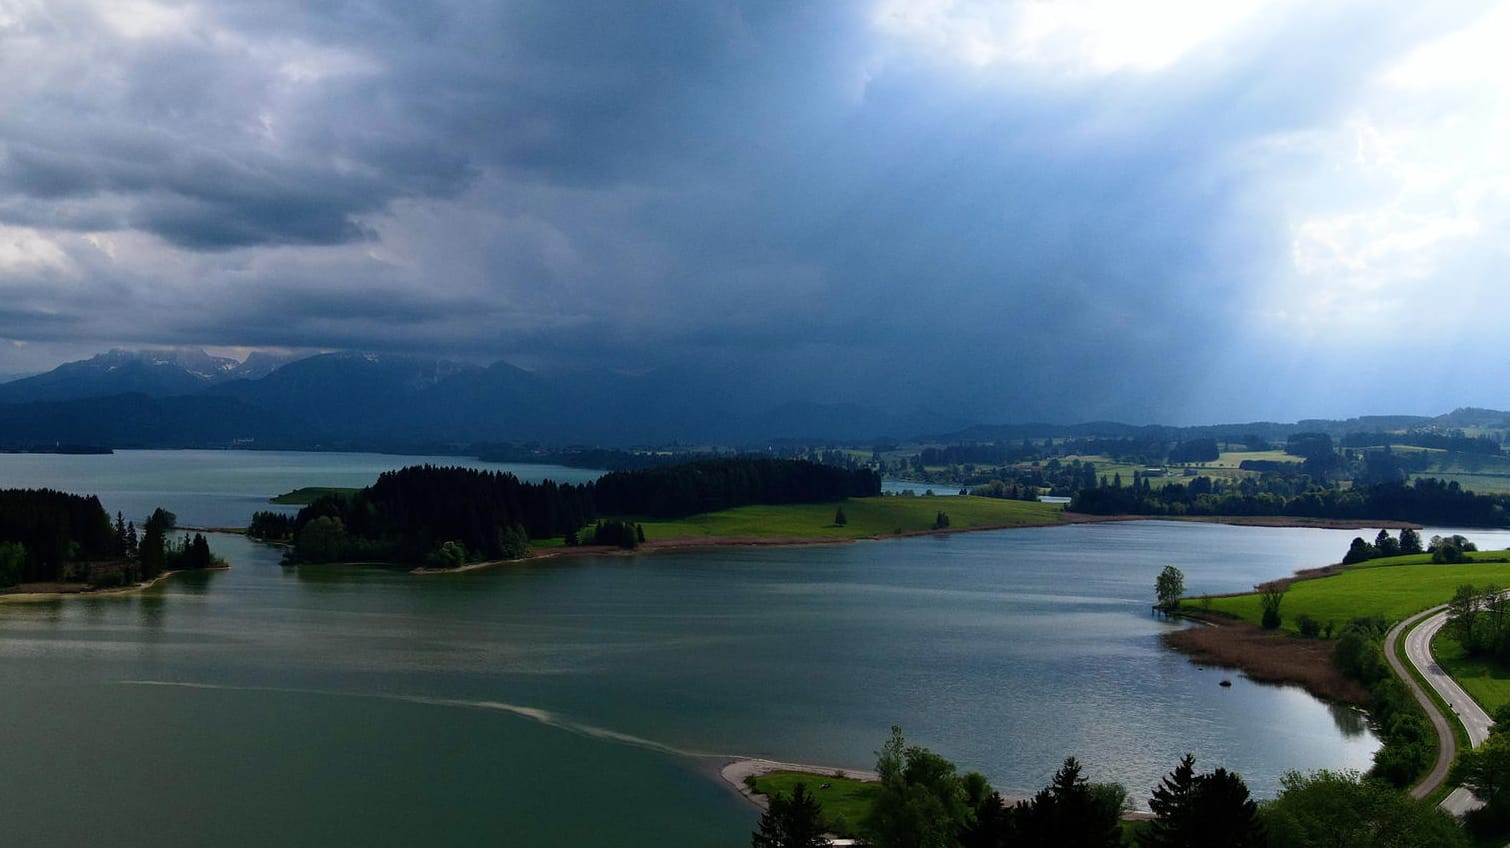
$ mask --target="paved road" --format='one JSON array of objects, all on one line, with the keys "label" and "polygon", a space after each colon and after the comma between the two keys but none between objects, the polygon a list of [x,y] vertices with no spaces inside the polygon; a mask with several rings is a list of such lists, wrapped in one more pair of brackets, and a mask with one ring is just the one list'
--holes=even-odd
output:
[{"label": "paved road", "polygon": [[[1396,656],[1394,645],[1403,631],[1410,630],[1405,640],[1405,656],[1450,708],[1466,730],[1472,746],[1477,747],[1488,737],[1493,721],[1485,712],[1436,662],[1430,652],[1431,640],[1447,621],[1446,605],[1430,609],[1396,625],[1386,636],[1385,649],[1387,661],[1406,684],[1429,717],[1438,737],[1438,757],[1431,772],[1410,791],[1417,798],[1431,794],[1445,779],[1456,752],[1456,739],[1448,719],[1425,693],[1412,675],[1408,674]],[[1458,817],[1482,803],[1465,789],[1456,788],[1439,806]]]}]

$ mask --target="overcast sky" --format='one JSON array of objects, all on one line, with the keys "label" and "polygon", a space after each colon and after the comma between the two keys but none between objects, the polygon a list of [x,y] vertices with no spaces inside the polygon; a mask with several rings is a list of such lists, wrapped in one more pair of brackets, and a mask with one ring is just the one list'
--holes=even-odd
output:
[{"label": "overcast sky", "polygon": [[0,0],[0,372],[38,371],[115,346],[389,351],[545,368],[705,366],[803,398],[951,408],[985,421],[1114,419],[1179,423],[1445,411],[1460,405],[1510,407],[1510,359],[1500,341],[1510,305],[1510,4],[1389,2],[827,0],[823,2],[350,0],[316,4],[290,0]]}]

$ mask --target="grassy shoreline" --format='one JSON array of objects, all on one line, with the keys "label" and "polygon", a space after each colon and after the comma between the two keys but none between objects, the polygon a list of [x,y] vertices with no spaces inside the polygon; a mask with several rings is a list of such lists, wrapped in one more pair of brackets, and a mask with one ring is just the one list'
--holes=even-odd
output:
[{"label": "grassy shoreline", "polygon": [[[686,552],[731,547],[801,547],[1003,530],[1141,521],[1180,521],[1229,524],[1238,526],[1354,528],[1382,526],[1380,522],[1357,522],[1275,516],[1163,517],[1137,515],[1089,515],[1065,511],[1062,505],[971,496],[876,496],[829,503],[745,506],[667,521],[616,515],[609,518],[641,524],[647,540],[632,550],[609,546],[565,546],[561,537],[533,540],[529,557],[473,562],[457,568],[439,569],[409,564],[410,574],[425,575],[465,573],[524,563],[594,556],[624,556],[670,551]],[[404,563],[323,563],[323,565],[381,565],[404,568]],[[949,527],[934,527],[939,511],[949,516]],[[835,524],[837,510],[845,512],[846,523]]]}]

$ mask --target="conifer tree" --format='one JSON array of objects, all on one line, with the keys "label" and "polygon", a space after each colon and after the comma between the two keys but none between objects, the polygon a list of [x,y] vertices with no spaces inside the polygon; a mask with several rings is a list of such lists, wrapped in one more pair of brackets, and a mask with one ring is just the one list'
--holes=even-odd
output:
[{"label": "conifer tree", "polygon": [[781,793],[772,796],[767,811],[761,816],[758,829],[752,835],[752,848],[820,848],[829,844],[824,835],[820,804],[807,793],[805,784],[797,783],[790,798]]}]

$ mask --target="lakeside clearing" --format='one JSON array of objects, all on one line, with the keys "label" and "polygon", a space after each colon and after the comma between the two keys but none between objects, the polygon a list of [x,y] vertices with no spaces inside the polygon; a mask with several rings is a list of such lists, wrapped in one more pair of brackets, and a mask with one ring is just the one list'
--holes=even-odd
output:
[{"label": "lakeside clearing", "polygon": [[1234,619],[1221,619],[1193,613],[1187,616],[1212,625],[1193,627],[1165,634],[1163,640],[1170,648],[1184,654],[1197,665],[1239,670],[1252,680],[1271,683],[1296,684],[1323,700],[1360,705],[1368,704],[1369,694],[1367,687],[1347,677],[1331,662],[1335,643],[1331,640],[1297,638],[1285,633],[1263,630],[1258,624]]},{"label": "lakeside clearing", "polygon": [[[972,496],[937,497],[921,496],[877,496],[825,503],[744,506],[672,520],[626,518],[643,526],[647,542],[694,539],[764,538],[769,537],[842,541],[921,533],[1051,525],[1061,523],[1062,505]],[[949,518],[947,528],[935,528],[935,520],[941,511]],[[836,511],[842,510],[847,521],[844,525],[835,524]]]},{"label": "lakeside clearing", "polygon": [[[1391,623],[1450,600],[1457,587],[1466,583],[1510,585],[1510,551],[1483,551],[1468,553],[1472,562],[1456,564],[1432,564],[1429,553],[1371,560],[1347,566],[1336,566],[1304,572],[1292,577],[1280,609],[1283,633],[1299,635],[1299,617],[1306,614],[1323,625],[1332,623],[1338,631],[1355,617],[1380,617]],[[1217,613],[1258,625],[1263,615],[1259,593],[1253,592],[1227,596],[1183,599],[1180,610],[1196,614]]]},{"label": "lakeside clearing", "polygon": [[[745,506],[672,520],[662,520],[617,516],[606,518],[640,524],[647,540],[634,548],[594,545],[566,546],[562,537],[531,540],[528,557],[473,562],[456,568],[412,567],[411,573],[423,575],[463,573],[528,562],[594,556],[625,556],[663,551],[684,551],[732,547],[787,547],[834,544],[975,532],[1099,523],[1169,521],[1283,528],[1288,527],[1336,529],[1413,526],[1407,523],[1299,518],[1280,516],[1241,516],[1155,517],[1140,515],[1089,515],[1064,511],[1064,505],[971,496],[876,496],[829,503]],[[949,527],[934,528],[939,511],[949,516]],[[842,508],[848,521],[843,525],[834,524],[835,513]],[[330,564],[377,564],[351,562]]]},{"label": "lakeside clearing", "polygon": [[[1289,584],[1281,605],[1282,627],[1272,631],[1261,629],[1262,609],[1259,592],[1181,599],[1180,614],[1213,626],[1190,628],[1165,635],[1164,642],[1196,663],[1238,669],[1254,680],[1297,684],[1323,699],[1366,705],[1368,690],[1342,674],[1331,661],[1336,639],[1302,636],[1299,629],[1300,616],[1308,616],[1324,627],[1331,624],[1336,635],[1355,617],[1377,617],[1392,623],[1448,601],[1460,584],[1510,584],[1510,554],[1501,550],[1468,553],[1473,561],[1459,564],[1432,564],[1428,554],[1382,558],[1345,566],[1335,565],[1301,571],[1280,581]],[[1481,664],[1449,655],[1449,662],[1458,661],[1460,671],[1471,676],[1463,685],[1483,703],[1484,696],[1510,698],[1510,680],[1498,680]]]},{"label": "lakeside clearing", "polygon": [[1484,710],[1492,715],[1496,709],[1510,703],[1510,670],[1490,658],[1469,656],[1458,639],[1448,633],[1443,629],[1432,642],[1432,653],[1435,660]]}]

